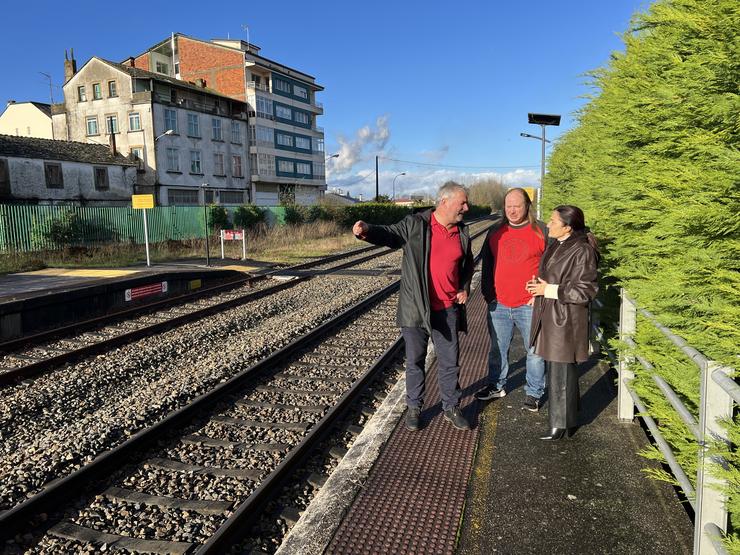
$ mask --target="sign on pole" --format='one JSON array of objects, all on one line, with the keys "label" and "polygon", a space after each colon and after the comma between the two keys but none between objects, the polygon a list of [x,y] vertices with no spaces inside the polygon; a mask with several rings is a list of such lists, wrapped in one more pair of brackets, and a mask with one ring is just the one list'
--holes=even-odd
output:
[{"label": "sign on pole", "polygon": [[142,195],[132,195],[132,207],[135,209],[142,209],[144,226],[144,234],[147,266],[150,266],[150,259],[148,239],[148,233],[147,210],[154,207],[154,195],[150,194],[146,194]]},{"label": "sign on pole", "polygon": [[227,240],[242,241],[242,260],[246,260],[246,235],[245,230],[221,230],[221,249],[222,259],[226,258],[225,257],[224,246],[224,241]]}]

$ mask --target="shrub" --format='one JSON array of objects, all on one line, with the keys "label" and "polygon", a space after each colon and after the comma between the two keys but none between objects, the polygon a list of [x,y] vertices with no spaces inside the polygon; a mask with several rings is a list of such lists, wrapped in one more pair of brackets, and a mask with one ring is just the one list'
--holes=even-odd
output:
[{"label": "shrub", "polygon": [[304,223],[306,220],[306,216],[302,207],[297,206],[293,204],[286,204],[285,207],[285,213],[284,220],[286,224],[291,225],[298,225]]},{"label": "shrub", "polygon": [[229,224],[228,213],[224,207],[215,205],[211,205],[209,208],[209,214],[208,218],[209,222],[209,228],[211,232],[223,229],[229,229]]},{"label": "shrub", "polygon": [[248,204],[240,206],[235,210],[234,217],[234,225],[239,228],[253,228],[260,224],[265,222],[266,218],[265,211],[254,205]]}]

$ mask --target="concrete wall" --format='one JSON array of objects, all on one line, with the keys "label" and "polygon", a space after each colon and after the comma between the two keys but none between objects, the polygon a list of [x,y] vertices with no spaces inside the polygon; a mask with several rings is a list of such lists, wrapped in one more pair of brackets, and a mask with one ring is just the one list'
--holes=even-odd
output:
[{"label": "concrete wall", "polygon": [[22,103],[10,104],[0,116],[0,134],[19,136],[34,137],[50,139],[54,138],[51,118],[30,102],[24,102]]},{"label": "concrete wall", "polygon": [[[10,183],[11,196],[16,199],[43,200],[77,200],[109,204],[113,201],[124,203],[130,203],[136,179],[136,167],[95,165],[75,162],[54,162],[62,165],[63,188],[48,188],[46,184],[44,160],[21,158],[7,158]],[[104,167],[108,169],[109,190],[95,190],[94,167]]]}]

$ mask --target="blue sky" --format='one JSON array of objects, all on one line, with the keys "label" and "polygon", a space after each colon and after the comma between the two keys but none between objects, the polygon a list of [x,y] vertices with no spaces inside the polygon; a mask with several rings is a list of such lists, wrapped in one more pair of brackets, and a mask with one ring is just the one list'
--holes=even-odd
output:
[{"label": "blue sky", "polygon": [[250,41],[260,46],[264,55],[315,76],[326,90],[318,95],[326,114],[318,119],[325,132],[327,154],[343,153],[329,164],[328,185],[366,196],[374,194],[374,156],[380,154],[380,193],[390,194],[394,175],[407,172],[396,180],[396,195],[432,190],[449,178],[471,183],[482,177],[499,176],[509,185],[537,186],[539,180],[540,142],[519,137],[519,132],[539,133],[539,127],[527,125],[527,111],[562,114],[561,127],[547,129],[553,139],[573,125],[573,114],[585,101],[582,97],[590,92],[583,73],[606,64],[612,51],[624,49],[619,35],[627,29],[631,15],[650,6],[645,0],[476,1],[444,2],[439,1],[309,2],[246,2],[242,1],[158,3],[118,5],[83,0],[61,5],[55,1],[3,4],[3,32],[0,36],[0,101],[49,101],[49,83],[40,71],[52,75],[54,100],[61,100],[64,50],[73,47],[79,66],[94,55],[118,61],[142,51],[175,31],[204,39],[225,37],[246,38],[242,25],[248,25]]}]

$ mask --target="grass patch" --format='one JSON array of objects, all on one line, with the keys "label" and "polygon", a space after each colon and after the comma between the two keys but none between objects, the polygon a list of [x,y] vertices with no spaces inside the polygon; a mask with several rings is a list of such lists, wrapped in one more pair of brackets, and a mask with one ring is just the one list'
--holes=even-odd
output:
[{"label": "grass patch", "polygon": [[[333,222],[318,221],[308,224],[265,227],[249,231],[247,235],[247,257],[253,260],[284,264],[294,263],[340,251],[362,246],[349,231]],[[145,246],[126,244],[109,244],[89,247],[74,247],[56,251],[44,251],[29,253],[11,253],[0,255],[0,274],[37,270],[48,267],[71,268],[118,268],[146,263]],[[168,241],[150,245],[150,260],[159,263],[198,258],[205,259],[205,247],[203,238],[180,241]],[[242,242],[230,241],[225,243],[226,258],[241,258]],[[214,236],[209,242],[211,258],[220,258],[220,240]]]}]

